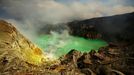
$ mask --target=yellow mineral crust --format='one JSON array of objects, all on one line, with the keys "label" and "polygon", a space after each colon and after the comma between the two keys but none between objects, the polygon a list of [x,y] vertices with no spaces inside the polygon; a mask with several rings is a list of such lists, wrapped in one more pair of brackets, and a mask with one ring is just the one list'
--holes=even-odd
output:
[{"label": "yellow mineral crust", "polygon": [[11,58],[9,57],[15,58],[15,57],[19,58],[19,60],[24,61],[31,64],[39,65],[45,62],[46,59],[47,61],[47,59],[44,55],[44,54],[40,48],[39,48],[26,38],[21,34],[19,32],[14,26],[9,23],[5,22],[7,21],[0,20],[0,59],[5,58]]}]

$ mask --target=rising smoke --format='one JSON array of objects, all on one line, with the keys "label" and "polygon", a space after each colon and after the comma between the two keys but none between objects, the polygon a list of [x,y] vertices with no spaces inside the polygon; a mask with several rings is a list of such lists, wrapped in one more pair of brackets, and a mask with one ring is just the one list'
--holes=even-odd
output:
[{"label": "rising smoke", "polygon": [[[107,0],[109,1],[101,0],[68,0],[70,1],[62,0],[0,0],[0,7],[5,13],[3,18],[12,23],[26,36],[31,39],[33,39],[33,37],[36,37],[36,34],[38,30],[43,27],[47,24],[51,24],[54,25],[60,23],[64,23],[75,20],[87,19],[89,18],[107,16],[112,15],[125,13],[132,12],[134,11],[134,9],[133,5],[128,5],[128,3],[127,1],[132,1],[130,0]],[[130,3],[132,2],[128,2]],[[85,1],[87,2],[84,2]],[[67,2],[69,3],[66,3]]]}]

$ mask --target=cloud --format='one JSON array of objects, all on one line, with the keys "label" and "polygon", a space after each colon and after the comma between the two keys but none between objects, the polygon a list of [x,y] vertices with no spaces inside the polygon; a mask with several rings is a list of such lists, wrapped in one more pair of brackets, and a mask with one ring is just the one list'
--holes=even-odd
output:
[{"label": "cloud", "polygon": [[[33,21],[42,21],[50,23],[57,23],[66,22],[70,21],[74,19],[85,19],[95,17],[105,16],[119,14],[130,12],[132,12],[134,11],[134,7],[132,6],[127,6],[123,5],[123,0],[110,0],[112,5],[112,2],[113,3],[117,3],[112,6],[110,4],[108,5],[104,2],[102,0],[102,2],[98,0],[93,0],[95,1],[89,0],[89,1],[87,0],[87,3],[82,3],[78,1],[80,0],[74,0],[72,3],[68,4],[62,3],[52,0],[20,0],[3,0],[3,9],[5,9],[8,13],[9,14],[18,19],[22,19],[27,20],[27,19]],[[119,3],[121,4],[116,4]]]},{"label": "cloud", "polygon": [[[134,12],[134,7],[131,5],[127,5],[127,4],[126,0],[106,0],[108,1],[102,0],[85,0],[83,4],[82,0],[74,0],[67,3],[65,3],[66,1],[61,2],[57,0],[1,0],[0,2],[0,6],[2,10],[6,11],[7,14],[11,16],[5,19],[7,19],[11,22],[17,22],[17,25],[19,22],[21,26],[17,26],[25,33],[31,32],[36,32],[41,28],[47,24],[52,24],[63,23],[68,22],[74,20],[87,19],[95,17],[109,16],[112,15],[126,13],[130,12]],[[27,31],[26,30],[30,30],[30,31],[25,32]],[[23,29],[27,29],[25,30]]]}]

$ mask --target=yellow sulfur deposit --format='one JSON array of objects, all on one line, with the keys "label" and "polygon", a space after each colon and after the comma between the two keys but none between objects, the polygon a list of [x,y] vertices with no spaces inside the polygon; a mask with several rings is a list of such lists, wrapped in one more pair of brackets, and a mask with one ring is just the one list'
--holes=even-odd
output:
[{"label": "yellow sulfur deposit", "polygon": [[17,31],[15,27],[11,25],[11,24],[4,21],[0,20],[0,60],[3,59],[3,58],[8,60],[9,61],[10,59],[19,58],[18,62],[19,61],[24,61],[30,64],[39,65],[40,65],[45,62],[46,59],[44,54],[41,50],[41,49],[36,46],[30,41],[27,39],[21,34]]}]

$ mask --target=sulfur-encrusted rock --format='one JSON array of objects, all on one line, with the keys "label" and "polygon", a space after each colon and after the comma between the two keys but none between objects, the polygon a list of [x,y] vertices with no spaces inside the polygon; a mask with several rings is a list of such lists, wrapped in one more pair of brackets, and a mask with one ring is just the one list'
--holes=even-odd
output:
[{"label": "sulfur-encrusted rock", "polygon": [[29,63],[31,64],[35,64],[37,65],[41,64],[44,59],[45,56],[44,55],[40,48],[39,48],[32,43],[32,42],[27,39],[21,34],[18,31],[14,26],[9,23],[6,22],[2,20],[0,20],[0,58],[3,59],[3,58],[8,61],[9,61],[11,57],[12,58],[16,57],[19,58],[19,59]]},{"label": "sulfur-encrusted rock", "polygon": [[[25,75],[27,72],[32,73],[30,72],[35,73],[31,71],[36,71],[38,75],[38,72],[40,72],[40,70],[44,70],[42,71],[45,72],[47,71],[43,71],[45,70],[40,68],[42,67],[37,67],[40,66],[45,63],[46,58],[44,54],[41,50],[40,48],[39,48],[26,38],[20,33],[19,32],[14,26],[9,23],[5,22],[7,21],[0,20],[0,75]],[[17,73],[19,74],[16,74]]]}]

